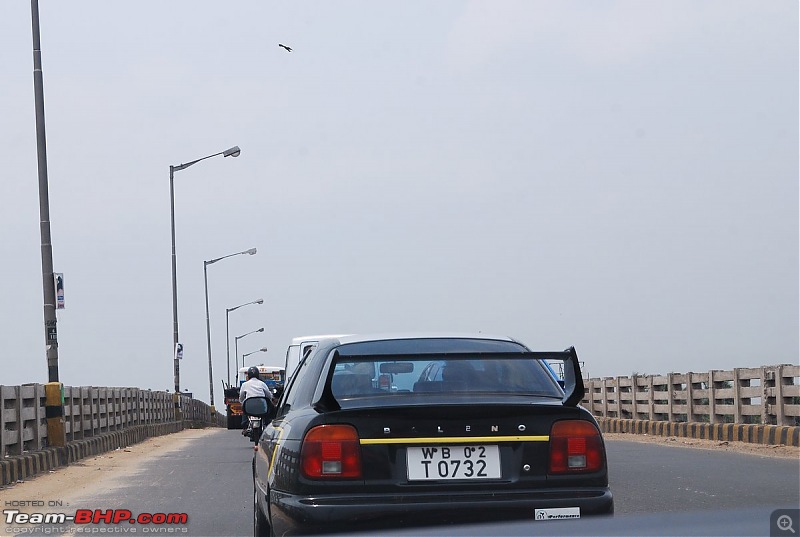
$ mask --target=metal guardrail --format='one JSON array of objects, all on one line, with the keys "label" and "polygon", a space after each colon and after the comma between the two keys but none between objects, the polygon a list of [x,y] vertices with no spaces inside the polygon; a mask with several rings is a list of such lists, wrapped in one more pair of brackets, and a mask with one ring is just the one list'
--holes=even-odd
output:
[{"label": "metal guardrail", "polygon": [[[75,442],[142,425],[156,425],[176,421],[173,394],[169,393],[131,388],[89,387],[63,387],[64,417],[67,442]],[[47,448],[47,425],[45,407],[45,386],[38,384],[28,384],[20,386],[0,386],[0,459]],[[223,426],[225,417],[217,412],[212,422],[210,405],[187,397],[181,397],[181,418],[185,426]]]},{"label": "metal guardrail", "polygon": [[635,375],[628,377],[609,377],[584,380],[586,392],[582,405],[597,417],[682,423],[737,424],[753,424],[787,426],[800,426],[800,366],[785,364],[756,368],[739,368],[731,370],[714,370],[704,373],[672,373],[665,375]]}]

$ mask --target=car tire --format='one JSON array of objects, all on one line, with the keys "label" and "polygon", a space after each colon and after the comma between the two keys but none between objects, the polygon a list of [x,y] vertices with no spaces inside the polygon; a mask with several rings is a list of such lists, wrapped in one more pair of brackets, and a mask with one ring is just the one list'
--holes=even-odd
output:
[{"label": "car tire", "polygon": [[254,507],[254,530],[253,532],[255,537],[274,537],[274,535],[267,519],[259,505],[258,498],[258,492],[254,481],[253,509]]}]

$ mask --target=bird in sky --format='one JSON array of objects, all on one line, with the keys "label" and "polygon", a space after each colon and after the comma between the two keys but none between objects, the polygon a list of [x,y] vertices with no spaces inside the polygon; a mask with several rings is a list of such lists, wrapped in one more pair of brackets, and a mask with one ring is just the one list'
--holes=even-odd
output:
[{"label": "bird in sky", "polygon": [[279,43],[278,46],[283,48],[288,52],[292,52],[292,48],[289,48],[291,47]]}]

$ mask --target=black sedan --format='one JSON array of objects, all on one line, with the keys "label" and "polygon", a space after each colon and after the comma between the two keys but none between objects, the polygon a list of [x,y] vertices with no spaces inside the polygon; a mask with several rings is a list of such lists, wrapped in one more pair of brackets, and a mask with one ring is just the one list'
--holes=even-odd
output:
[{"label": "black sedan", "polygon": [[[584,391],[575,351],[533,352],[517,341],[480,335],[472,336],[349,336],[321,340],[315,350],[300,364],[280,403],[276,417],[264,430],[253,461],[255,535],[313,534],[415,525],[523,518],[538,520],[613,513],[613,501],[609,487],[604,443],[595,419],[578,404]],[[564,361],[563,390],[548,363],[553,360]]]}]

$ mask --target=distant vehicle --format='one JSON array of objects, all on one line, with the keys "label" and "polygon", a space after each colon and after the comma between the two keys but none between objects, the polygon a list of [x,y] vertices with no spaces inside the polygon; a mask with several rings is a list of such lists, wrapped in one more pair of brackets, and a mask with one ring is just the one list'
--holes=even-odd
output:
[{"label": "distant vehicle", "polygon": [[[341,530],[354,531],[435,523],[463,523],[477,520],[570,518],[613,513],[613,498],[609,489],[605,445],[594,417],[578,405],[584,392],[576,351],[534,352],[508,337],[446,335],[348,336],[318,339],[288,385],[274,420],[266,424],[253,460],[255,535],[313,534]],[[544,360],[563,361],[565,390],[561,388]]]},{"label": "distant vehicle", "polygon": [[[242,406],[239,401],[240,387],[247,379],[247,371],[248,367],[243,367],[238,370],[235,385],[224,387],[224,397],[226,408],[226,421],[227,429],[242,429]],[[285,369],[280,366],[267,366],[260,364],[258,366],[260,377],[268,386],[273,393],[277,391],[279,386],[283,386],[285,379]]]},{"label": "distant vehicle", "polygon": [[[272,382],[279,384],[285,383],[285,368],[281,366],[267,366],[263,364],[259,364],[256,366],[259,370],[259,375],[261,380],[267,382],[267,383]],[[250,366],[240,368],[237,375],[237,383],[240,387],[247,379],[247,371]]]},{"label": "distant vehicle", "polygon": [[226,386],[223,381],[224,400],[226,407],[226,427],[228,430],[237,429],[243,428],[242,419],[243,414],[242,410],[242,406],[239,400],[239,395],[240,391],[238,385]]},{"label": "distant vehicle", "polygon": [[323,335],[301,336],[293,338],[287,349],[285,365],[287,384],[291,381],[295,371],[302,360],[309,354],[311,350],[315,348],[320,339],[344,337],[338,334],[336,335]]}]

